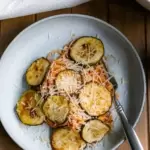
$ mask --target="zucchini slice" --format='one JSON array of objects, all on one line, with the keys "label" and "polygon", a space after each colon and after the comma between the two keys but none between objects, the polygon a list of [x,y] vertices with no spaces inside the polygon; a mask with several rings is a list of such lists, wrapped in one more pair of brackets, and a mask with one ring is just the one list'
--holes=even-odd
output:
[{"label": "zucchini slice", "polygon": [[64,123],[67,119],[67,117],[69,113],[69,104],[67,99],[64,98],[66,97],[60,96],[50,96],[46,101],[43,106],[43,111],[46,117],[46,118],[48,125],[50,125],[52,127],[56,127]]},{"label": "zucchini slice", "polygon": [[68,125],[68,120],[66,119],[64,123],[60,124],[59,124],[55,122],[53,122],[47,118],[45,118],[45,123],[52,128],[56,128],[63,127]]},{"label": "zucchini slice", "polygon": [[90,68],[84,68],[82,74],[84,82],[85,83],[87,83],[92,81],[97,83],[100,84],[104,83],[104,85],[109,92],[111,92],[112,96],[114,96],[114,89],[113,85],[109,80],[110,77],[108,73],[107,68],[106,68],[104,63],[102,62],[98,65],[94,66]]},{"label": "zucchini slice", "polygon": [[41,108],[41,98],[39,94],[32,90],[27,90],[29,91],[24,92],[17,104],[16,108],[16,112],[17,112],[19,118],[23,124],[32,125],[38,125],[43,123],[45,118],[43,113],[42,112],[40,106]]},{"label": "zucchini slice", "polygon": [[65,70],[61,72],[60,72],[57,77],[55,82],[58,90],[61,92],[66,92],[68,94],[76,93],[81,87],[82,79],[81,75],[78,73],[72,70]]},{"label": "zucchini slice", "polygon": [[77,39],[72,45],[72,46],[70,50],[70,54],[71,58],[77,62],[78,62],[85,65],[88,64],[93,65],[100,61],[100,60],[104,54],[104,48],[103,44],[101,40],[93,37],[84,37]]},{"label": "zucchini slice", "polygon": [[89,115],[94,116],[98,116],[104,114],[110,109],[112,102],[111,93],[103,86],[93,82],[89,82],[91,83],[86,84],[84,88],[81,91],[79,95],[79,98],[81,106]]},{"label": "zucchini slice", "polygon": [[26,76],[26,80],[29,85],[34,86],[40,85],[43,80],[48,69],[50,63],[49,62],[49,61],[44,58],[40,58],[38,59],[32,63],[30,67],[27,69]]},{"label": "zucchini slice", "polygon": [[96,120],[91,120],[85,124],[85,125],[82,130],[82,138],[88,143],[98,142],[98,141],[102,140],[102,139],[106,134],[109,130],[109,126],[108,128],[107,125],[103,124],[101,121],[94,119]]},{"label": "zucchini slice", "polygon": [[80,134],[76,131],[74,131],[68,128],[60,128],[55,131],[54,132],[51,139],[51,143],[54,150],[82,150],[86,147],[86,143],[84,142],[80,136]]},{"label": "zucchini slice", "polygon": [[98,120],[102,121],[104,123],[110,127],[111,129],[113,125],[113,118],[111,112],[107,112],[107,113],[98,117]]}]

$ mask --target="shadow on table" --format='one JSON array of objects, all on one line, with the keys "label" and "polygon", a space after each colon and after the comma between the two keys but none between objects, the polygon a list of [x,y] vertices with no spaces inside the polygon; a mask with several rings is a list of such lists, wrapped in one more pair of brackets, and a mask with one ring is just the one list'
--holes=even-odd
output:
[{"label": "shadow on table", "polygon": [[18,147],[9,136],[6,132],[1,123],[0,121],[0,150],[10,150],[10,147],[14,147],[13,148],[12,150],[20,150],[22,149]]}]

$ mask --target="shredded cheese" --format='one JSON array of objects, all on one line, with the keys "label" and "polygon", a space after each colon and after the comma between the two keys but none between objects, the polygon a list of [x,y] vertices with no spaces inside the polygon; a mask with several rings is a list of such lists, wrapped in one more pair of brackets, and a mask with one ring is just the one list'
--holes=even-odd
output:
[{"label": "shredded cheese", "polygon": [[[83,125],[87,122],[86,121],[91,119],[92,117],[88,115],[87,114],[80,106],[80,101],[78,97],[78,95],[70,94],[72,93],[74,88],[78,89],[74,92],[74,93],[78,94],[79,90],[83,88],[88,82],[95,82],[106,87],[108,91],[112,92],[113,88],[113,86],[110,80],[113,76],[111,73],[107,72],[103,64],[100,64],[95,66],[91,66],[87,65],[87,67],[83,66],[81,63],[77,63],[69,59],[69,55],[68,54],[70,48],[71,42],[70,44],[65,46],[63,51],[62,52],[58,51],[56,51],[49,53],[48,58],[51,62],[51,65],[46,77],[46,78],[43,84],[40,88],[40,92],[42,96],[42,100],[40,101],[44,101],[45,98],[49,96],[58,95],[62,95],[66,97],[70,102],[70,110],[68,118],[68,126],[72,128],[74,130],[79,130],[80,132],[82,125]],[[73,77],[63,77],[63,82],[61,82],[64,92],[59,91],[55,84],[55,81],[58,74],[67,69],[68,69],[72,70],[81,74],[83,80],[82,84],[75,81]],[[95,98],[99,95],[94,95],[94,89],[92,88],[90,95],[92,99],[97,99]],[[91,105],[92,109],[96,109],[97,105],[95,100],[92,106]],[[52,56],[56,54],[59,54],[59,57],[56,59],[52,59]],[[89,50],[89,55],[92,55],[91,48]],[[68,87],[69,89],[72,92],[68,92]],[[86,90],[85,93],[87,92]],[[104,103],[106,102],[101,102]]]}]

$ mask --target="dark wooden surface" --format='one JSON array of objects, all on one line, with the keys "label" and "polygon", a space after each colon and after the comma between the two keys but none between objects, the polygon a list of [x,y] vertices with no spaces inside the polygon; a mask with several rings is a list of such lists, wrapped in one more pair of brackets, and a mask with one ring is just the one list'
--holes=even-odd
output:
[{"label": "dark wooden surface", "polygon": [[[136,128],[136,131],[142,143],[145,150],[150,150],[150,138],[149,140],[150,132],[150,76],[150,68],[148,64],[150,64],[150,13],[143,8],[133,0],[93,0],[93,1],[73,8],[53,11],[29,16],[6,20],[0,21],[0,55],[2,55],[8,44],[12,41],[15,36],[25,28],[38,20],[54,15],[58,14],[71,13],[86,14],[97,17],[108,22],[117,28],[126,35],[136,48],[143,62],[147,78],[147,100],[142,115],[138,124]],[[0,150],[21,150],[11,139],[5,131],[0,123]],[[127,142],[125,142],[117,149],[122,150],[128,150],[130,149]]]}]

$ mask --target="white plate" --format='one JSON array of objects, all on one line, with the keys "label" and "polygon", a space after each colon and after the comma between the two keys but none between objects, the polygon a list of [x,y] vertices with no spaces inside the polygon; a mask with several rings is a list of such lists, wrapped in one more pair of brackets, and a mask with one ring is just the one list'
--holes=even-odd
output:
[{"label": "white plate", "polygon": [[[0,66],[0,115],[2,123],[8,133],[17,144],[24,149],[29,150],[51,150],[51,146],[49,145],[49,141],[51,130],[48,126],[44,124],[40,126],[32,127],[23,125],[18,119],[15,112],[15,107],[18,100],[22,92],[27,89],[27,85],[25,81],[24,76],[26,70],[32,61],[42,56],[46,56],[48,52],[54,49],[60,49],[67,43],[73,39],[82,36],[95,36],[99,37],[103,41],[105,49],[105,55],[107,56],[108,60],[109,71],[115,74],[116,79],[119,85],[118,92],[120,96],[120,100],[130,121],[132,125],[135,125],[137,122],[141,113],[144,103],[146,87],[145,89],[145,77],[142,65],[138,55],[136,51],[129,41],[117,30],[115,28],[100,20],[92,17],[80,15],[61,15],[48,18],[38,22],[32,25],[19,34],[8,47],[1,59]],[[110,134],[105,137],[103,141],[99,144],[95,150],[106,150],[115,149],[123,142],[124,136],[120,122],[114,110],[113,113],[115,119],[114,128]]]},{"label": "white plate", "polygon": [[150,10],[150,0],[136,0],[137,2],[147,9]]}]

